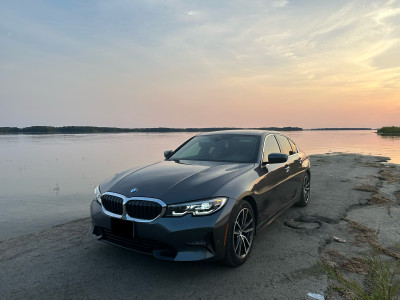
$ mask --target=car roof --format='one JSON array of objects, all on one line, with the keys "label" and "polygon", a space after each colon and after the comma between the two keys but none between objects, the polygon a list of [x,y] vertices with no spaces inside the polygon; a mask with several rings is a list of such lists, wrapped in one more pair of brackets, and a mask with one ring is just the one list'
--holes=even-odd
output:
[{"label": "car roof", "polygon": [[235,134],[252,135],[256,135],[260,136],[270,134],[282,134],[281,132],[275,131],[266,130],[248,129],[234,129],[232,130],[226,130],[207,132],[201,133],[198,135],[209,135],[228,134]]}]

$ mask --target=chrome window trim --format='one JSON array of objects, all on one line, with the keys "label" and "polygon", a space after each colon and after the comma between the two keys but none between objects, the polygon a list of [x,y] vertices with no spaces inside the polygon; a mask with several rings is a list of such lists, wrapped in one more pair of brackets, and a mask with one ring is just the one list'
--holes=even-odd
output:
[{"label": "chrome window trim", "polygon": [[266,139],[270,136],[273,136],[275,139],[277,143],[280,150],[281,151],[282,151],[281,146],[279,143],[279,142],[276,137],[277,136],[279,135],[284,137],[291,141],[295,146],[297,151],[297,152],[293,154],[288,156],[289,157],[293,156],[294,155],[299,154],[300,151],[296,144],[290,138],[285,135],[281,133],[268,133],[264,138],[262,150],[261,161],[260,160],[260,165],[263,163],[264,159],[264,152]]},{"label": "chrome window trim", "polygon": [[294,144],[294,141],[287,137],[290,142],[296,147],[296,151],[298,151],[292,155],[297,154],[300,152],[298,147],[297,146],[295,142]]},{"label": "chrome window trim", "polygon": [[[289,139],[290,141],[292,140],[285,135],[283,134],[276,134],[277,137],[279,135],[285,137],[288,141],[290,146],[290,144]],[[296,146],[297,152],[293,154],[287,156],[290,157],[299,153],[299,151],[296,144],[292,141],[292,143]],[[281,146],[278,140],[279,139],[276,139],[280,149],[281,149],[282,152]],[[291,146],[290,147],[291,149]]]},{"label": "chrome window trim", "polygon": [[261,162],[260,163],[261,165],[264,161],[264,152],[266,139],[270,136],[273,136],[275,139],[277,143],[279,150],[280,148],[280,146],[273,133],[269,133],[271,134],[267,134],[264,138],[262,150]]},{"label": "chrome window trim", "polygon": [[[121,194],[111,192],[107,192],[100,195],[102,196],[107,195],[118,197],[122,199],[123,201],[122,206],[123,204],[123,211],[122,215],[117,214],[110,212],[104,208],[103,204],[101,204],[102,209],[104,213],[112,217],[118,218],[120,219],[138,222],[146,223],[151,222],[163,216],[166,210],[167,206],[163,201],[155,198],[141,197],[127,197]],[[160,213],[156,218],[149,220],[139,219],[131,217],[127,214],[126,205],[127,201],[128,202],[132,200],[139,200],[153,202],[157,203],[161,205],[162,209]]]}]

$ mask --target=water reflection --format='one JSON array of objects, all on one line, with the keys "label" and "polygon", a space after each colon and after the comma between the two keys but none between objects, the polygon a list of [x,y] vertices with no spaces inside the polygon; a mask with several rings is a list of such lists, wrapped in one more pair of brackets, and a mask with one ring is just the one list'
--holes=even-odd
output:
[{"label": "water reflection", "polygon": [[306,153],[311,154],[334,152],[359,153],[369,155],[376,155],[387,156],[391,158],[390,162],[400,164],[400,136],[384,136],[378,135],[373,131],[332,131],[314,131],[288,132],[287,135],[293,139]]},{"label": "water reflection", "polygon": [[[0,135],[0,203],[2,208],[0,212],[0,240],[46,228],[50,226],[82,217],[88,216],[89,204],[93,196],[93,189],[100,182],[118,172],[136,166],[164,159],[162,151],[175,148],[194,134],[192,133],[165,133],[161,134],[135,133],[117,134],[52,135]],[[308,154],[332,152],[349,152],[378,155],[390,156],[393,163],[400,163],[400,137],[379,136],[372,131],[304,131],[286,133]]]}]

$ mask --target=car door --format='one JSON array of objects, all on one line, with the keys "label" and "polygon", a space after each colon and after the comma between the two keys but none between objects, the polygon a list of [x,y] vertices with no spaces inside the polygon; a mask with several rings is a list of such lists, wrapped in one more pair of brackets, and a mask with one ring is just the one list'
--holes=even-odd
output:
[{"label": "car door", "polygon": [[296,171],[298,161],[295,160],[298,155],[294,153],[287,137],[283,135],[276,135],[281,151],[281,153],[284,153],[288,155],[288,159],[285,165],[286,176],[285,177],[285,189],[286,197],[282,197],[282,201],[286,201],[282,204],[285,205],[296,197],[296,193],[298,188],[298,184],[293,176]]},{"label": "car door", "polygon": [[295,183],[296,189],[296,197],[300,196],[301,186],[302,188],[303,172],[307,169],[303,165],[303,159],[300,155],[298,148],[293,141],[289,138],[288,138],[290,145],[292,149],[292,153],[291,157],[293,161],[291,172],[293,177],[292,179]]},{"label": "car door", "polygon": [[288,201],[287,197],[288,183],[287,179],[288,175],[287,168],[285,169],[286,163],[268,163],[268,155],[272,153],[280,153],[281,151],[274,135],[271,134],[266,137],[264,141],[263,161],[261,173],[260,184],[263,187],[259,190],[261,198],[261,203],[259,203],[260,215],[263,222],[275,215],[282,208],[284,203]]}]

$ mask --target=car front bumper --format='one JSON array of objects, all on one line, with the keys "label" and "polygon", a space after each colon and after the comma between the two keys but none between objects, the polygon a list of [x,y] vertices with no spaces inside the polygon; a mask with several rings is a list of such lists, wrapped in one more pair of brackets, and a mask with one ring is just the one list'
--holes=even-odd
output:
[{"label": "car front bumper", "polygon": [[[112,217],[104,213],[100,204],[95,199],[91,204],[92,227],[90,233],[95,238],[122,247],[136,251],[154,255],[154,257],[161,259],[177,261],[218,260],[224,258],[226,237],[229,216],[235,201],[231,198],[220,211],[208,216],[198,216],[186,215],[182,217],[162,217],[148,223],[140,222],[124,221]],[[118,226],[133,226],[133,232],[132,236],[127,236],[122,234],[115,228]]]}]

